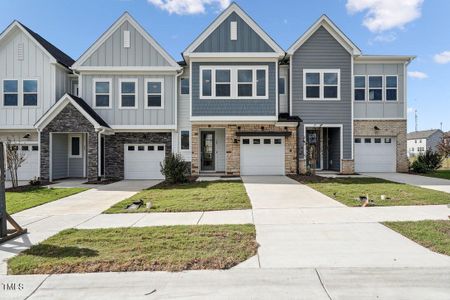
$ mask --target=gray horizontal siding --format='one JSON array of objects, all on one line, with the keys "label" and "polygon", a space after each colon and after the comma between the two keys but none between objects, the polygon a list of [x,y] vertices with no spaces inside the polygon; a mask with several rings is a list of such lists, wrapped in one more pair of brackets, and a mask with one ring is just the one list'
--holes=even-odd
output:
[{"label": "gray horizontal siding", "polygon": [[[299,116],[303,120],[303,124],[323,124],[343,124],[343,159],[351,159],[352,146],[351,125],[352,121],[351,110],[351,56],[322,26],[292,55],[292,76],[291,80],[292,92],[292,108],[293,115]],[[314,100],[308,101],[303,101],[303,69],[340,69],[340,91],[341,101],[318,101]],[[303,157],[303,138],[300,136],[300,148],[301,154]],[[303,134],[303,125],[300,131]]]},{"label": "gray horizontal siding", "polygon": [[[193,51],[196,52],[274,52],[274,50],[241,18],[234,12],[229,16]],[[230,40],[230,22],[235,21],[237,22],[237,40]]]},{"label": "gray horizontal siding", "polygon": [[[228,63],[207,62],[203,63],[192,63],[192,116],[275,116],[276,112],[276,72],[277,64],[264,62],[265,63]],[[269,84],[268,89],[268,99],[199,99],[200,93],[200,77],[199,70],[202,65],[206,66],[229,65],[242,65],[253,66],[251,65],[265,66],[269,66],[268,77]]]},{"label": "gray horizontal siding", "polygon": [[52,137],[52,175],[54,179],[63,178],[68,177],[68,143],[67,134],[53,134]]}]

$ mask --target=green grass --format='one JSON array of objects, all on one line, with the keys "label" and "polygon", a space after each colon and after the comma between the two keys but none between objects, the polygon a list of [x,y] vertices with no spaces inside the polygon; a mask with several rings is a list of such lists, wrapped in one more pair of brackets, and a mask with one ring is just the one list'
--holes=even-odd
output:
[{"label": "green grass", "polygon": [[[450,204],[450,194],[400,183],[393,182],[375,178],[322,178],[314,177],[310,178],[306,177],[302,177],[299,181],[336,200],[348,206],[360,206],[359,196],[369,195],[369,199],[373,199],[376,206],[391,206],[414,205],[425,205]],[[380,196],[385,195],[387,200],[381,200]]]},{"label": "green grass", "polygon": [[80,230],[76,229],[65,230],[34,246],[8,261],[8,274],[42,274],[65,273],[103,272],[146,271],[173,271],[211,269],[228,269],[256,254],[258,245],[256,241],[256,234],[254,225],[198,225],[131,228],[97,229]]},{"label": "green grass", "polygon": [[421,175],[429,177],[433,177],[437,178],[446,179],[450,180],[450,170],[438,170],[431,173],[421,174]]},{"label": "green grass", "polygon": [[[167,185],[163,184],[143,191],[130,198],[117,203],[104,212],[106,213],[149,212],[178,212],[201,211],[247,209],[252,208],[242,181],[233,181],[195,182],[176,185]],[[128,204],[141,199],[146,203],[152,201],[152,208],[148,209],[144,206],[137,210],[131,211],[124,209]]]},{"label": "green grass", "polygon": [[24,210],[50,202],[87,190],[86,188],[54,188],[36,187],[21,191],[14,191],[6,192],[6,201],[7,211],[10,215]]},{"label": "green grass", "polygon": [[425,220],[427,221],[391,222],[385,222],[383,224],[396,231],[408,238],[433,251],[450,256],[450,220]]}]

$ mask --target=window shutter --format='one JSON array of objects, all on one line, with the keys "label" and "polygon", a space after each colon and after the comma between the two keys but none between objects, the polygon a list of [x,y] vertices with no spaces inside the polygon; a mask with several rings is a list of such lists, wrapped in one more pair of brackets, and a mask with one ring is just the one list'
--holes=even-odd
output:
[{"label": "window shutter", "polygon": [[237,40],[237,22],[233,21],[234,22],[230,22],[230,39],[233,40]]},{"label": "window shutter", "polygon": [[124,44],[124,48],[130,48],[130,31],[126,30],[125,32],[124,30],[124,40],[123,38]]}]

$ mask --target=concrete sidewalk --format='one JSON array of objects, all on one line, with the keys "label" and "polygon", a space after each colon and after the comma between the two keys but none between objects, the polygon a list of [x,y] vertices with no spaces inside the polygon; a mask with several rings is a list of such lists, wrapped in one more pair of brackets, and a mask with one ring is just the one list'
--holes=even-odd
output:
[{"label": "concrete sidewalk", "polygon": [[416,175],[401,173],[364,173],[365,176],[374,177],[396,182],[408,184],[439,191],[450,193],[450,180],[443,179]]}]

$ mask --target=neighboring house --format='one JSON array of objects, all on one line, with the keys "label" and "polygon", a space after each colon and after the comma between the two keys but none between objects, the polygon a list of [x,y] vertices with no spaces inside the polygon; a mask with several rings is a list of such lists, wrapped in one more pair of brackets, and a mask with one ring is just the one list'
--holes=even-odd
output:
[{"label": "neighboring house", "polygon": [[[161,178],[160,162],[171,153],[179,153],[190,163],[192,174],[253,175],[280,175],[306,172],[307,157],[314,159],[316,169],[337,171],[342,173],[407,171],[406,130],[406,70],[412,56],[367,56],[326,16],[321,17],[286,52],[248,15],[236,3],[232,3],[183,51],[183,61],[177,62],[126,12],[75,62],[16,21],[2,35],[0,41],[2,88],[2,103],[18,101],[17,107],[1,106],[0,132],[4,135],[15,133],[17,137],[28,136],[27,144],[37,153],[32,174],[48,181],[68,177],[83,177],[92,180],[103,177],[134,179]],[[22,81],[45,75],[49,77],[38,79],[38,107],[33,110],[21,104],[32,92],[22,92]],[[19,44],[27,37],[42,53],[36,61],[38,52]],[[21,179],[30,179],[31,173],[22,172]],[[17,80],[17,85],[8,81],[5,89],[4,80]],[[37,74],[26,74],[31,70]]]},{"label": "neighboring house", "polygon": [[425,152],[427,150],[437,151],[437,146],[441,141],[444,134],[440,129],[431,129],[433,130],[428,130],[411,132],[407,134],[407,142],[408,156],[413,157]]}]

